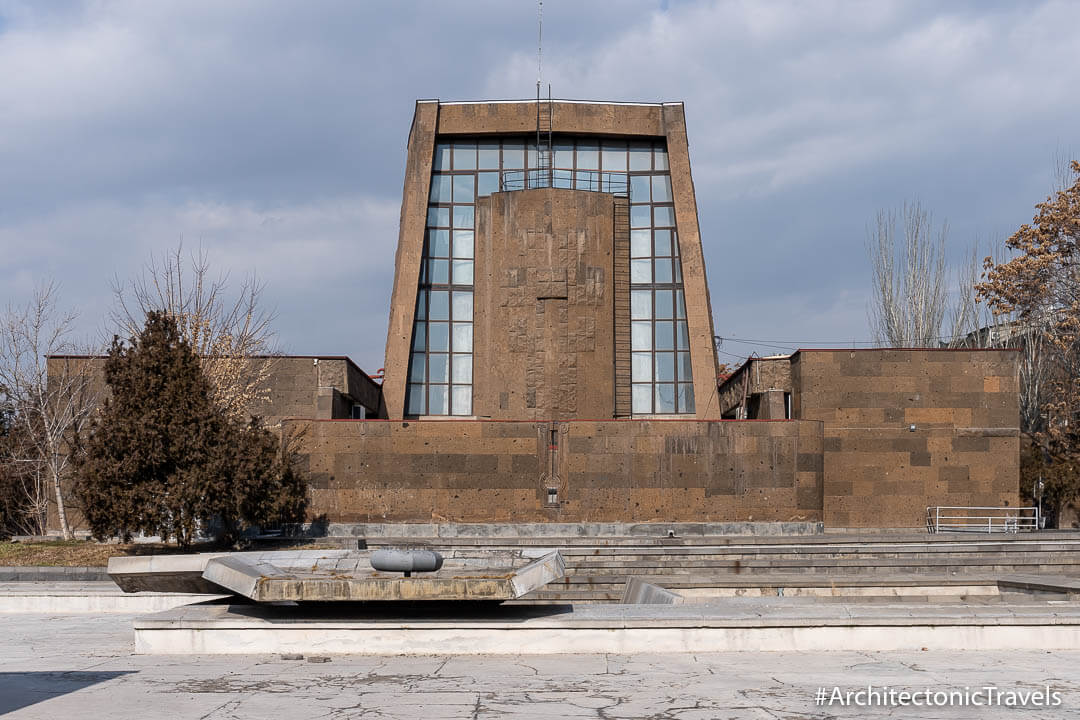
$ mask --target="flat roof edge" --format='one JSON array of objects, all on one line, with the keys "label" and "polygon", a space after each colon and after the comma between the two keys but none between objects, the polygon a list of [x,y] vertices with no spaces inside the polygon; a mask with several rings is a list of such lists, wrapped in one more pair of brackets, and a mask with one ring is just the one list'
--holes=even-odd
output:
[{"label": "flat roof edge", "polygon": [[954,348],[930,347],[886,347],[864,348],[838,347],[834,348],[798,348],[791,356],[801,353],[818,352],[873,352],[892,351],[917,352],[1018,352],[1019,348],[1012,347],[996,348],[974,348],[958,347]]},{"label": "flat roof edge", "polygon": [[[253,359],[308,359],[331,360],[341,360],[346,361],[366,375],[369,374],[358,366],[356,362],[350,357],[346,355],[323,355],[301,354],[257,354],[246,357]],[[82,354],[54,353],[45,355],[46,359],[98,359],[103,360],[108,358],[108,354],[96,354],[92,355]]]},{"label": "flat roof edge", "polygon": [[[618,101],[586,100],[580,100],[556,98],[552,98],[551,103],[575,104],[608,105],[654,107],[661,107],[667,105],[683,105],[683,101],[673,102],[640,102]],[[537,99],[522,99],[518,100],[508,99],[496,100],[452,101],[420,100],[416,102],[437,102],[441,105],[475,105],[498,104],[520,104],[537,103]],[[539,102],[548,102],[545,97]]]}]

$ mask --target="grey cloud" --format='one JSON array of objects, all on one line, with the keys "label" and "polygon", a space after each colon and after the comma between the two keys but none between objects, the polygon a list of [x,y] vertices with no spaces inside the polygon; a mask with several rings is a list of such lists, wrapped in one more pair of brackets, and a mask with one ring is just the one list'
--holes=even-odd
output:
[{"label": "grey cloud", "polygon": [[[27,3],[0,1],[0,283],[17,302],[42,275],[56,276],[92,330],[108,306],[108,279],[132,274],[149,256],[178,242],[204,246],[234,276],[256,269],[266,280],[283,341],[291,352],[347,353],[372,370],[382,361],[406,140],[415,98],[464,99],[530,97],[535,83],[535,4],[497,1],[390,3],[139,2]],[[801,341],[866,340],[865,226],[877,210],[916,195],[952,225],[957,254],[970,238],[1005,234],[1027,219],[1049,188],[1049,156],[1057,146],[1076,147],[1073,30],[1080,22],[1076,3],[881,3],[576,2],[549,0],[545,4],[545,72],[557,96],[621,100],[685,100],[717,332],[725,336]],[[750,352],[755,346],[727,343],[725,352]]]},{"label": "grey cloud", "polygon": [[[769,338],[787,326],[802,340],[866,340],[865,313],[836,312],[837,298],[866,297],[865,226],[877,210],[917,196],[952,226],[953,255],[960,256],[975,237],[1001,236],[1031,217],[1032,205],[1046,195],[1053,147],[1075,141],[1074,121],[1080,104],[1072,91],[1073,28],[1080,22],[1080,7],[1070,3],[1012,4],[842,3],[725,3],[677,4],[668,14],[656,13],[584,57],[565,58],[550,69],[555,85],[615,99],[685,99],[691,147],[717,332]],[[519,84],[527,75],[528,57],[521,55],[495,83]]]}]

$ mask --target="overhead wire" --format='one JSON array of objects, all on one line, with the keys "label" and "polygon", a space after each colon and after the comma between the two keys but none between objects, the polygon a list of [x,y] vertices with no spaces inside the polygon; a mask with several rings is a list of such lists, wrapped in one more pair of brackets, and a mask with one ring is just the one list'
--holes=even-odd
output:
[{"label": "overhead wire", "polygon": [[746,356],[738,354],[725,351],[724,350],[716,349],[716,352],[725,355],[741,360],[746,359]]},{"label": "overhead wire", "polygon": [[[881,345],[881,341],[871,340],[862,341],[849,339],[843,340],[795,340],[757,339],[740,337],[720,336],[722,340],[727,341],[778,347],[779,348],[791,348],[806,347],[816,345],[861,345],[876,346]],[[967,337],[966,333],[956,335],[949,335],[933,336],[928,340],[947,341],[955,340]]]}]

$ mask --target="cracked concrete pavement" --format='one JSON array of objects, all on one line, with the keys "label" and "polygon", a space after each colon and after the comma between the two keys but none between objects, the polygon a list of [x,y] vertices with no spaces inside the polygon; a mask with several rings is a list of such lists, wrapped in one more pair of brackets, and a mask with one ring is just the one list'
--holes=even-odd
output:
[{"label": "cracked concrete pavement", "polygon": [[[484,656],[333,656],[324,664],[276,656],[149,656],[132,654],[131,616],[0,615],[0,713],[6,718],[166,718],[170,720],[301,717],[305,720],[356,718],[563,718],[690,720],[738,718],[981,718],[985,717],[1080,718],[1080,651],[950,652],[859,653],[842,651],[808,654],[764,652],[628,655],[607,654],[492,657]],[[1062,694],[1060,707],[1017,709],[816,706],[814,694],[819,686],[856,690],[869,684],[899,688],[944,690],[988,686],[1034,690],[1048,684]]]}]

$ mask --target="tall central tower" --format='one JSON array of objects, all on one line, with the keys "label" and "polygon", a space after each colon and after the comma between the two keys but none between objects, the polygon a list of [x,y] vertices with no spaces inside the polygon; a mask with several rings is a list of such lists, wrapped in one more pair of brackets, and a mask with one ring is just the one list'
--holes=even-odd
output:
[{"label": "tall central tower", "polygon": [[[533,102],[461,103],[418,102],[410,136],[383,387],[389,418],[448,416],[540,421],[673,417],[719,418],[712,324],[681,104],[609,104],[542,100]],[[550,125],[551,151],[537,145],[536,125],[540,103]]]}]

